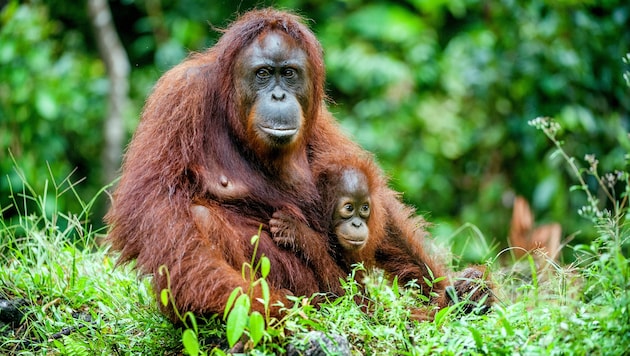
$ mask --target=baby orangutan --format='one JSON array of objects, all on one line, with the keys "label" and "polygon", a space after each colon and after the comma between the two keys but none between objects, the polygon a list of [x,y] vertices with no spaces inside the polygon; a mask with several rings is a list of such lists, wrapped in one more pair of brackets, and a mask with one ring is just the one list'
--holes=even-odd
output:
[{"label": "baby orangutan", "polygon": [[[316,271],[316,275],[328,275],[332,273],[338,277],[345,278],[355,263],[363,262],[366,267],[372,267],[376,264],[375,255],[379,237],[385,234],[383,222],[386,218],[381,204],[382,200],[376,197],[377,192],[372,188],[376,185],[363,170],[372,166],[367,162],[363,162],[365,166],[329,164],[321,171],[314,170],[320,198],[320,214],[311,221],[321,221],[320,229],[298,220],[290,211],[284,210],[276,211],[270,221],[270,231],[274,241],[279,245],[293,250],[302,255],[303,259],[310,261],[316,270],[318,265],[327,270]],[[322,239],[327,241],[328,251],[314,248],[313,242]],[[336,285],[331,287],[329,280],[324,288],[335,293],[339,291]]]},{"label": "baby orangutan", "polygon": [[[368,243],[369,234],[368,220],[371,212],[371,203],[366,176],[355,168],[347,168],[341,172],[341,176],[337,185],[330,187],[336,197],[327,204],[325,211],[332,210],[332,221],[330,221],[331,236],[336,238],[335,244],[340,245],[346,252],[355,252],[360,250]],[[271,222],[273,239],[280,245],[300,247],[309,241],[298,241],[305,238],[305,234],[300,234],[300,227],[296,225],[290,225],[291,218],[282,212],[276,212]]]},{"label": "baby orangutan", "polygon": [[[294,218],[290,212],[281,210],[274,213],[270,223],[270,233],[277,244],[294,250],[313,266],[316,275],[325,276],[335,275],[345,279],[355,263],[361,262],[367,270],[375,267],[383,269],[388,274],[398,276],[399,282],[404,284],[412,280],[416,281],[425,296],[431,296],[440,309],[455,301],[470,299],[470,303],[462,308],[466,312],[471,312],[479,300],[484,300],[484,309],[490,306],[493,300],[490,286],[486,280],[485,271],[479,267],[467,267],[455,280],[453,287],[448,287],[449,281],[429,286],[421,276],[428,274],[426,270],[429,264],[436,276],[442,275],[441,265],[424,253],[418,235],[420,231],[404,231],[396,228],[396,219],[409,219],[413,212],[409,210],[390,211],[385,207],[393,205],[386,199],[398,199],[377,188],[385,185],[370,180],[369,169],[377,169],[369,159],[340,164],[331,162],[319,170],[315,167],[314,172],[320,197],[321,213],[317,218],[322,222],[321,232],[299,220]],[[327,277],[321,288],[336,294],[341,293],[340,285]],[[317,249],[319,239],[328,240],[328,251]],[[424,313],[418,308],[418,319],[431,319],[432,312]],[[362,271],[357,271],[355,275],[358,281],[362,280]],[[418,217],[418,227],[423,223]],[[416,259],[411,258],[415,253]]]}]

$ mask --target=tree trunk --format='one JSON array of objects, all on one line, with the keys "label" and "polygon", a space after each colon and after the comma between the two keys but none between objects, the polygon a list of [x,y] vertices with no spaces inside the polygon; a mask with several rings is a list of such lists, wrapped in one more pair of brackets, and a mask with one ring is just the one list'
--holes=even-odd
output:
[{"label": "tree trunk", "polygon": [[116,178],[122,155],[123,142],[125,134],[123,116],[128,100],[129,84],[128,79],[130,67],[126,52],[120,41],[113,22],[110,8],[106,0],[88,0],[88,10],[101,57],[105,64],[110,83],[108,107],[108,113],[104,123],[104,133],[105,143],[102,155],[103,178],[105,183],[109,183]]}]

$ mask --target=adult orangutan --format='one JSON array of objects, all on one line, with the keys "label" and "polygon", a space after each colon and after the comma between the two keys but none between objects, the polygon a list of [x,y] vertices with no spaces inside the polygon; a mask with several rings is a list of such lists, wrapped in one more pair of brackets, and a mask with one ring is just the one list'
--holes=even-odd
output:
[{"label": "adult orangutan", "polygon": [[[109,240],[114,250],[120,250],[119,264],[135,259],[140,273],[153,274],[154,289],[158,293],[167,286],[166,277],[158,273],[161,265],[168,267],[172,295],[179,312],[222,313],[229,295],[236,287],[248,288],[241,275],[241,267],[254,253],[249,239],[262,227],[257,257],[263,254],[271,260],[271,271],[267,278],[271,291],[271,300],[286,303],[288,294],[309,296],[333,284],[344,274],[340,267],[316,265],[325,259],[304,260],[299,254],[276,245],[270,236],[269,222],[275,211],[287,211],[319,234],[310,243],[314,250],[327,254],[328,246],[323,222],[316,219],[318,192],[311,169],[319,160],[339,155],[360,156],[366,153],[342,133],[324,105],[324,72],[321,46],[298,16],[270,9],[248,12],[229,27],[214,47],[190,57],[163,75],[146,102],[141,121],[124,157],[121,179],[113,195],[112,207],[105,217],[110,226]],[[405,280],[412,278],[423,281],[429,267],[437,277],[445,272],[422,252],[422,237],[410,212],[387,187],[380,170],[367,174],[378,181],[382,190],[389,193],[383,203],[389,214],[388,231],[375,254],[389,273]],[[160,306],[174,321],[173,305]],[[433,288],[442,293],[447,282],[443,280]],[[253,303],[252,309],[262,311],[262,304]],[[279,316],[279,308],[274,308],[271,315]]]}]

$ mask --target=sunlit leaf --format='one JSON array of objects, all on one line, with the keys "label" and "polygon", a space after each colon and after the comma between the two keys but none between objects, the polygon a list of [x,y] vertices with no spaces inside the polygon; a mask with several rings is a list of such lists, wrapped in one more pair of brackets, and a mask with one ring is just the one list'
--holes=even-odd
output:
[{"label": "sunlit leaf", "polygon": [[197,336],[192,329],[186,329],[182,334],[182,343],[188,355],[194,356],[198,355],[200,350],[198,341]]},{"label": "sunlit leaf", "polygon": [[256,346],[262,338],[264,334],[265,328],[265,324],[263,316],[258,311],[253,311],[249,318],[249,333],[253,346]]},{"label": "sunlit leaf", "polygon": [[261,279],[260,282],[262,294],[263,301],[266,307],[268,305],[270,301],[270,291],[268,283],[263,279]]},{"label": "sunlit leaf", "polygon": [[233,304],[237,297],[238,296],[243,293],[243,292],[241,287],[237,287],[237,288],[233,290],[227,300],[223,318],[225,320],[227,316],[227,315],[231,309]]},{"label": "sunlit leaf", "polygon": [[260,260],[261,264],[261,268],[260,270],[262,278],[266,278],[270,271],[270,260],[266,256],[262,256]]},{"label": "sunlit leaf", "polygon": [[250,304],[248,296],[242,293],[237,299],[232,310],[228,314],[226,325],[226,334],[229,346],[232,347],[237,343],[243,334],[248,323],[248,316]]}]

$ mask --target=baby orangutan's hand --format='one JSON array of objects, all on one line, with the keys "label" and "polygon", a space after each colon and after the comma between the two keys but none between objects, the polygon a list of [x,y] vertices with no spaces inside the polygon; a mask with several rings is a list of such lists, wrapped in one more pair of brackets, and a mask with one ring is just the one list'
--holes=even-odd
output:
[{"label": "baby orangutan's hand", "polygon": [[279,246],[289,249],[294,249],[296,246],[296,228],[300,222],[299,222],[289,214],[281,210],[274,212],[269,222],[270,230],[273,241]]}]

